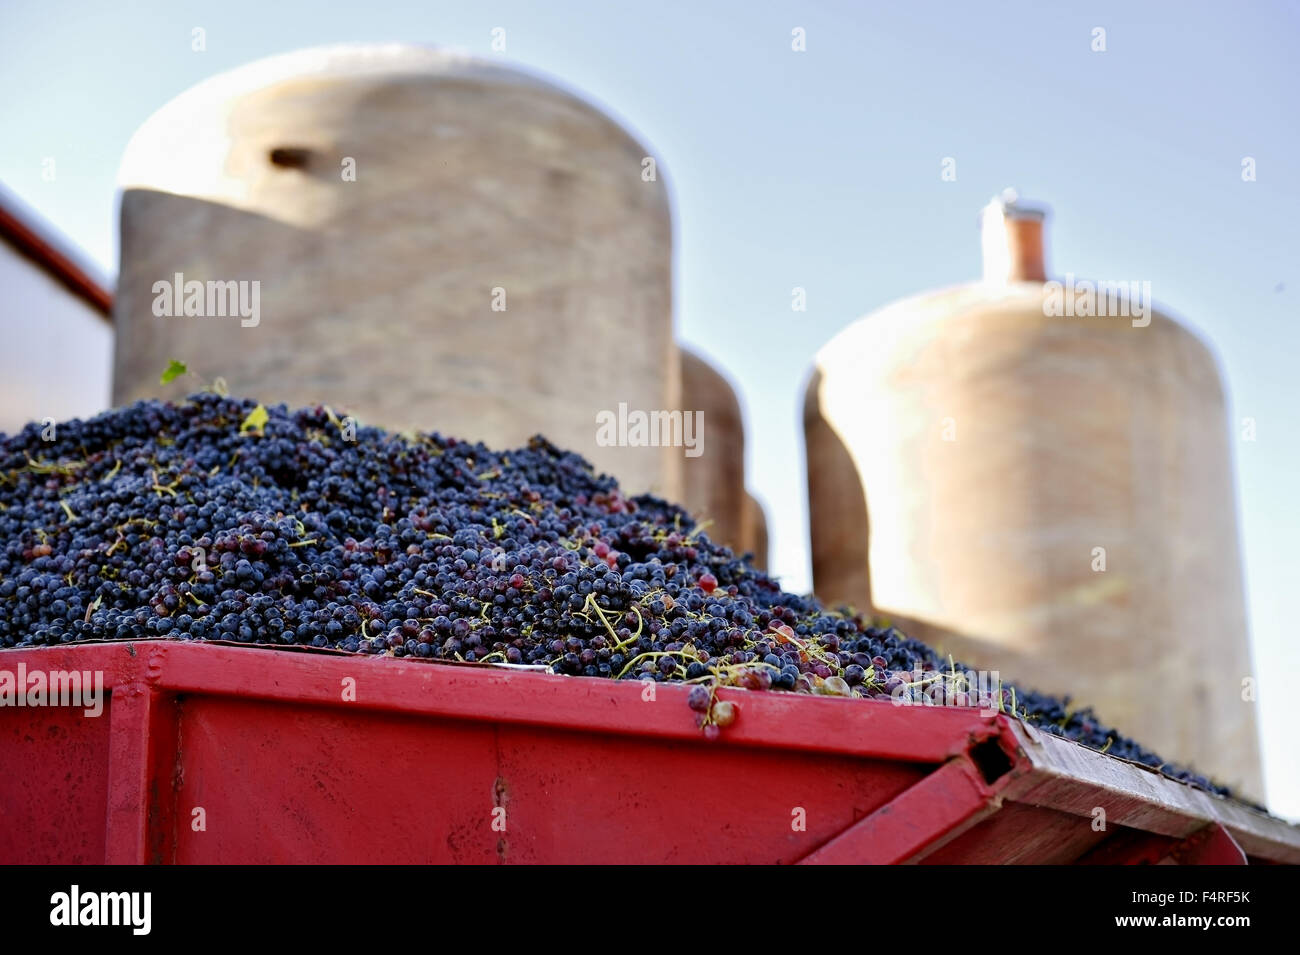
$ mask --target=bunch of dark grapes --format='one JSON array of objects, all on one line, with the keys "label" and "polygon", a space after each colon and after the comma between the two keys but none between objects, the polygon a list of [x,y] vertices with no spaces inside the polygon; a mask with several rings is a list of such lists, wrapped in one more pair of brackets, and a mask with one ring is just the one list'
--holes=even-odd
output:
[{"label": "bunch of dark grapes", "polygon": [[[1045,730],[1150,766],[1205,789],[1227,792],[1199,776],[1164,764],[1160,758],[1061,700],[1005,685],[992,701],[963,683],[956,666],[897,630],[824,608],[813,599],[792,594],[698,529],[684,510],[651,496],[624,497],[614,480],[539,437],[519,450],[501,452],[434,434],[400,436],[345,422],[324,406],[297,412],[203,392],[179,403],[144,402],[53,429],[34,424],[0,443],[0,647],[52,645],[79,641],[163,638],[325,648],[365,654],[533,666],[572,676],[694,683],[690,703],[710,735],[736,718],[736,706],[713,698],[718,685],[846,697],[915,698],[1012,710]],[[939,672],[926,686],[915,674]]]}]

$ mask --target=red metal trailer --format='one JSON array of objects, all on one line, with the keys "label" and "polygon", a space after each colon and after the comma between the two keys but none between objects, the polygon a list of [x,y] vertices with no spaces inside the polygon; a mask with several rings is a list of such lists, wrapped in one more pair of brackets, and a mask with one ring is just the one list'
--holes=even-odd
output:
[{"label": "red metal trailer", "polygon": [[682,686],[637,684],[486,667],[162,641],[0,651],[0,672],[101,671],[109,700],[98,718],[72,706],[0,707],[0,862],[153,863],[392,863],[669,862],[835,863],[1300,862],[1300,830],[1282,821],[1014,721],[961,707],[899,707],[889,703],[726,689],[718,695],[739,704],[739,719],[712,742],[697,729]]}]

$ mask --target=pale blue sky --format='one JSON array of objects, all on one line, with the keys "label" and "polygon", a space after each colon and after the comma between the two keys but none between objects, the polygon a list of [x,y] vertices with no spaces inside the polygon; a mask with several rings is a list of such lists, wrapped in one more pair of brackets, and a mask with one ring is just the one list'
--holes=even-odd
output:
[{"label": "pale blue sky", "polygon": [[[2,0],[0,21],[0,179],[110,271],[117,267],[113,187],[119,158],[132,131],[160,104],[207,76],[269,54],[333,42],[394,40],[454,46],[490,57],[492,28],[506,28],[506,59],[553,76],[606,108],[653,148],[672,188],[676,209],[678,337],[706,353],[737,383],[749,416],[749,480],[768,508],[775,570],[796,590],[809,585],[799,420],[804,379],[814,351],[847,322],[900,296],[973,278],[979,271],[976,211],[1005,185],[1052,206],[1048,269],[1085,276],[1149,279],[1156,301],[1212,340],[1227,375],[1235,418],[1255,417],[1259,438],[1235,447],[1252,628],[1258,669],[1270,803],[1281,813],[1300,817],[1300,760],[1292,729],[1300,720],[1300,650],[1289,605],[1300,579],[1300,509],[1296,503],[1300,269],[1300,133],[1296,119],[1300,6],[1290,2],[988,3],[430,2],[41,2]],[[793,286],[807,288],[808,312],[789,309]],[[1258,182],[1240,179],[1244,156],[1257,159]],[[957,182],[940,181],[940,162],[957,159]],[[1107,52],[1090,51],[1091,31],[1106,28]],[[795,26],[807,30],[807,52],[789,49]],[[191,29],[206,29],[207,51],[191,51]],[[57,161],[57,180],[41,180],[42,159]]]}]

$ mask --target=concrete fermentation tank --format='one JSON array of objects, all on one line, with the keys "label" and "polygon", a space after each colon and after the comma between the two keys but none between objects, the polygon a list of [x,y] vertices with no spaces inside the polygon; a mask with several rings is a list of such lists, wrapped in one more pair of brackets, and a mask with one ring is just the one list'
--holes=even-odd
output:
[{"label": "concrete fermentation tank", "polygon": [[740,550],[754,554],[753,565],[760,570],[767,571],[768,567],[769,542],[766,515],[762,504],[751,494],[746,492],[746,522],[745,526],[746,538]]},{"label": "concrete fermentation tank", "polygon": [[805,416],[815,589],[823,599],[873,609],[967,662],[1096,707],[1099,716],[1172,760],[1184,761],[1255,798],[1262,794],[1254,704],[1243,700],[1243,680],[1251,674],[1224,386],[1211,351],[1175,320],[1150,309],[1149,286],[1125,297],[1073,280],[1046,282],[1041,214],[1005,195],[983,211],[985,280],[895,302],[847,327],[819,352],[806,398]]},{"label": "concrete fermentation tank", "polygon": [[745,483],[745,436],[742,409],[734,391],[727,379],[704,359],[683,348],[681,354],[682,405],[686,413],[700,412],[702,416],[700,454],[683,459],[683,505],[701,522],[709,522],[705,531],[710,538],[731,548],[738,553],[754,552],[756,567],[766,568],[766,528],[761,506],[747,494]]},{"label": "concrete fermentation tank", "polygon": [[[434,49],[396,45],[315,48],[260,61],[202,82],[165,106],[141,127],[127,149],[121,169],[121,270],[116,303],[115,402],[181,394],[193,381],[159,387],[159,373],[175,357],[208,377],[224,376],[233,390],[265,401],[343,406],[364,422],[400,429],[433,430],[502,447],[520,445],[537,431],[620,478],[626,490],[680,496],[681,448],[600,446],[597,414],[679,408],[679,367],[672,330],[670,205],[660,167],[646,176],[648,150],[596,108],[554,85],[511,68]],[[176,282],[260,282],[256,319],[158,315]]]},{"label": "concrete fermentation tank", "polygon": [[744,439],[742,411],[732,388],[723,376],[701,357],[682,348],[680,352],[683,409],[687,414],[699,412],[702,419],[700,453],[693,457],[683,455],[683,505],[702,523],[707,522],[706,532],[712,539],[737,549],[743,540],[746,512],[744,474]]}]

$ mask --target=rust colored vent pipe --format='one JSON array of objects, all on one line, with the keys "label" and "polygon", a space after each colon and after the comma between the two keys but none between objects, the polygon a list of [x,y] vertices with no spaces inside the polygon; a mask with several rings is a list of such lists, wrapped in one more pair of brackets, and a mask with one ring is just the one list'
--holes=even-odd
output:
[{"label": "rust colored vent pipe", "polygon": [[1045,209],[1020,203],[1014,190],[1008,189],[989,203],[981,213],[981,226],[984,280],[993,284],[1005,284],[1013,282],[1046,282],[1043,230]]}]

